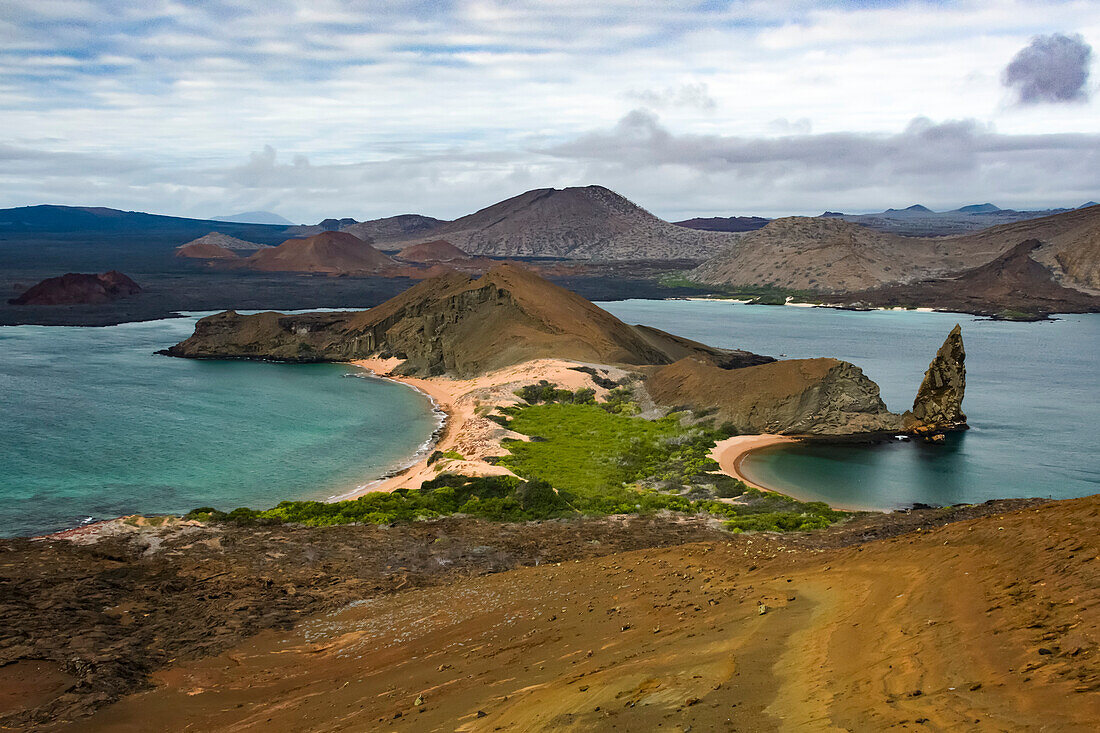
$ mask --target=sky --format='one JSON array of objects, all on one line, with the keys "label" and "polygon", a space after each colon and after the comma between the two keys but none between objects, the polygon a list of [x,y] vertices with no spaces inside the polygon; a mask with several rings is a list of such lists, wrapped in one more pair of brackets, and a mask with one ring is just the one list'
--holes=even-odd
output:
[{"label": "sky", "polygon": [[1093,0],[920,2],[772,0],[553,0],[376,0],[365,2],[326,0],[0,0],[0,207],[47,203],[102,206],[200,218],[251,210],[270,210],[299,223],[347,215],[360,220],[410,212],[451,219],[529,189],[601,184],[669,220],[703,216],[819,214],[824,210],[862,212],[921,203],[937,210],[990,201],[1008,209],[1074,206],[1100,197],[1100,74],[1094,45],[1100,44],[1100,4]]}]

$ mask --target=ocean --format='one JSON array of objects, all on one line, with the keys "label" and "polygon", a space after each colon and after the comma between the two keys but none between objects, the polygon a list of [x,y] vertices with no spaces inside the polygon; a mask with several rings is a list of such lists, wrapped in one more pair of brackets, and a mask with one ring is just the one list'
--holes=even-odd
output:
[{"label": "ocean", "polygon": [[[185,317],[99,328],[16,326],[0,330],[0,537],[39,534],[128,513],[182,513],[199,506],[265,508],[287,499],[323,499],[349,491],[411,461],[439,425],[428,398],[404,386],[372,378],[344,365],[294,365],[237,361],[194,361],[163,357],[153,353],[188,336],[201,313]],[[599,304],[629,323],[643,323],[710,344],[787,357],[835,356],[853,362],[881,386],[884,400],[895,412],[909,408],[924,371],[953,324],[961,321],[967,353],[968,384],[964,408],[973,429],[950,436],[946,446],[896,442],[876,445],[819,445],[769,448],[751,455],[743,467],[752,478],[800,497],[853,508],[892,509],[917,503],[949,504],[1028,496],[1073,497],[1100,492],[1100,366],[1100,315],[1065,316],[1056,321],[1025,324],[986,321],[955,314],[750,306],[727,302],[632,300]]]},{"label": "ocean", "polygon": [[19,326],[0,329],[0,536],[22,536],[66,529],[87,521],[134,513],[182,513],[201,506],[267,508],[285,499],[323,499],[350,490],[407,463],[429,440],[440,422],[428,398],[405,386],[373,378],[344,378],[362,371],[339,364],[295,365],[237,361],[196,361],[165,357],[153,353],[189,336],[200,313],[186,317],[98,328]]},{"label": "ocean", "polygon": [[909,409],[927,366],[955,323],[961,323],[967,358],[967,388],[963,407],[972,429],[949,436],[946,446],[897,442],[875,445],[816,445],[769,448],[749,455],[742,466],[748,476],[764,485],[782,488],[799,498],[855,508],[892,509],[919,503],[943,505],[1013,497],[1079,497],[1100,491],[1100,314],[1068,315],[1049,322],[1023,323],[997,322],[961,314],[896,311],[859,312],[785,306],[754,306],[722,301],[663,301],[631,300],[599,304],[628,323],[642,323],[713,345],[793,358],[832,356],[852,362],[880,385],[884,401],[894,412]]}]

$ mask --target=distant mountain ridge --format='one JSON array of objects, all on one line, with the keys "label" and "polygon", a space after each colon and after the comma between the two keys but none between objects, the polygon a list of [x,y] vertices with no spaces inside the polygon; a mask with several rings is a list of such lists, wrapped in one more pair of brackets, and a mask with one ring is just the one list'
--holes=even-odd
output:
[{"label": "distant mountain ridge", "polygon": [[405,246],[433,239],[444,239],[470,254],[503,257],[544,257],[595,261],[684,259],[701,261],[730,242],[730,234],[689,229],[666,222],[618,194],[600,185],[559,189],[548,188],[531,190],[445,224],[420,237],[411,237],[400,243]]},{"label": "distant mountain ridge", "polygon": [[872,228],[880,231],[907,236],[945,236],[981,230],[989,227],[1044,217],[1074,210],[1069,208],[1023,211],[1001,208],[991,203],[986,203],[966,205],[953,210],[936,212],[918,203],[904,209],[888,209],[880,213],[853,214],[831,211],[824,212],[820,217],[840,219]]},{"label": "distant mountain ridge", "polygon": [[[737,241],[687,274],[691,279],[712,285],[763,286],[833,293],[846,293],[953,276],[989,263],[1028,239],[1037,243],[1013,261],[1012,269],[1037,285],[1045,280],[1023,266],[1020,257],[1029,258],[1048,270],[1054,281],[1071,288],[1100,290],[1100,207],[1090,207],[993,227],[977,232],[949,237],[921,238],[892,234],[833,217],[790,217],[773,221],[760,230],[738,235]],[[975,274],[973,281],[957,281],[958,288],[980,286],[992,293],[991,275],[984,271]],[[1042,297],[1072,301],[1054,290]],[[1011,293],[996,291],[999,301],[1007,303]],[[924,282],[922,293],[948,292],[929,288]],[[1019,301],[1027,300],[1020,288]],[[1008,272],[1004,267],[992,272]]]},{"label": "distant mountain ridge", "polygon": [[285,231],[286,227],[260,224],[247,224],[169,216],[132,211],[125,211],[103,207],[79,207],[45,204],[0,210],[0,233],[77,233],[81,232],[110,233],[144,232],[196,237],[216,229],[233,236],[244,233],[256,233],[269,239]]},{"label": "distant mountain ridge", "polygon": [[268,211],[249,211],[236,214],[215,216],[210,219],[214,221],[237,223],[241,223],[264,224],[282,226],[293,226],[294,223],[279,215]]}]

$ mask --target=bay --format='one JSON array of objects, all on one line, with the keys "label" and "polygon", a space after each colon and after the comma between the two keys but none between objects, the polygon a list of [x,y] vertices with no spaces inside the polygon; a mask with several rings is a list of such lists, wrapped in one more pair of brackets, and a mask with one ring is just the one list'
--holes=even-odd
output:
[{"label": "bay", "polygon": [[17,326],[0,329],[0,535],[21,536],[65,529],[84,521],[135,513],[181,513],[206,504],[226,511],[241,506],[265,508],[287,499],[323,499],[351,489],[410,461],[439,424],[428,398],[407,387],[374,378],[344,378],[360,371],[341,364],[296,365],[238,361],[197,361],[165,357],[153,353],[191,335],[199,313],[187,317],[98,328]]},{"label": "bay", "polygon": [[860,312],[786,306],[752,306],[725,301],[681,300],[632,300],[599,304],[628,323],[642,323],[709,344],[792,358],[832,356],[852,362],[880,385],[883,399],[894,412],[909,409],[927,366],[952,327],[961,322],[967,357],[967,388],[963,407],[972,429],[949,436],[946,446],[896,442],[877,445],[806,445],[774,447],[751,453],[742,465],[747,475],[764,485],[784,490],[794,496],[852,508],[891,509],[919,503],[939,505],[981,502],[989,499],[1034,496],[1067,498],[1100,493],[1100,314],[1068,315],[1048,322],[1020,323],[992,321],[959,314],[906,311]]}]

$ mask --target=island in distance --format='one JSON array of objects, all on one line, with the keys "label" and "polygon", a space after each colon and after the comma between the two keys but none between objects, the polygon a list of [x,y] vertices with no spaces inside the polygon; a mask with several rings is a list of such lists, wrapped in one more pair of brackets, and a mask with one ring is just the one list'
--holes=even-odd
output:
[{"label": "island in distance", "polygon": [[[40,240],[52,243],[34,266],[7,267],[8,277],[33,281],[58,274],[44,269],[54,256],[67,267],[82,261],[95,268],[124,270],[149,286],[150,292],[127,308],[132,317],[162,317],[173,310],[219,309],[229,305],[277,309],[376,305],[408,286],[408,280],[435,276],[445,267],[481,274],[502,261],[517,262],[593,299],[711,295],[780,302],[789,299],[840,307],[925,307],[1021,320],[1046,318],[1051,313],[1100,311],[1100,206],[1081,207],[943,237],[906,236],[840,217],[741,218],[734,222],[666,222],[605,187],[587,186],[562,189],[534,189],[450,222],[412,213],[361,222],[349,217],[327,219],[314,226],[281,226],[203,221],[88,208],[28,207],[0,212],[0,254],[16,262]],[[22,323],[57,317],[0,308],[0,323]],[[119,309],[70,315],[74,323],[118,322]],[[1028,241],[1038,241],[1006,268],[995,263]],[[321,289],[301,275],[342,278]],[[980,206],[961,215],[979,217],[993,214]],[[442,247],[454,247],[447,256],[417,247]],[[89,237],[101,240],[95,248],[86,246]]]}]

